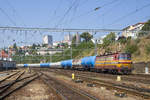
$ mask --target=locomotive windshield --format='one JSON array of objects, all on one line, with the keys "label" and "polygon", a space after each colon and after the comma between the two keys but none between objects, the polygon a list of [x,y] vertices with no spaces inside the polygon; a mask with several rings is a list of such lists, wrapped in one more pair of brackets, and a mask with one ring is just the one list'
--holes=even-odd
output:
[{"label": "locomotive windshield", "polygon": [[131,55],[129,54],[120,54],[119,56],[119,60],[131,60]]}]

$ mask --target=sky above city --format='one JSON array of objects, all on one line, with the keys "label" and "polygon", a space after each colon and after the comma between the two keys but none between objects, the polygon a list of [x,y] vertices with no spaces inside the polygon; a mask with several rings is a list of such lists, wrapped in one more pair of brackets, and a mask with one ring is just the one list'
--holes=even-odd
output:
[{"label": "sky above city", "polygon": [[[90,28],[90,29],[94,28],[103,29],[122,29],[130,25],[140,22],[144,22],[150,19],[150,0],[0,0],[0,26],[12,26],[23,27],[56,28],[69,28],[86,29]],[[12,31],[6,32],[8,31],[2,30],[0,32],[0,47],[5,47],[3,46],[11,45],[16,42],[17,42],[23,45],[26,42],[31,42],[27,44],[37,43],[41,43],[42,41],[42,36],[46,34],[50,34],[54,36],[53,37],[54,41],[57,41],[62,40],[64,35],[69,33],[63,33],[31,32],[20,32],[16,33]],[[99,37],[106,34],[107,33],[99,33],[98,35]],[[26,39],[25,37],[26,34]]]}]

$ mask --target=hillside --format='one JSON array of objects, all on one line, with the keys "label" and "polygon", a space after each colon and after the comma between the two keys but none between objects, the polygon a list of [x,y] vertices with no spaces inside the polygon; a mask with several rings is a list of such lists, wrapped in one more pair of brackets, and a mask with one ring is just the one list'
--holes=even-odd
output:
[{"label": "hillside", "polygon": [[[150,36],[144,36],[146,37],[142,37],[137,39],[130,39],[125,42],[127,43],[120,43],[120,41],[117,41],[104,48],[103,45],[98,45],[97,48],[97,54],[99,55],[103,54],[107,52],[111,52],[113,53],[118,51],[123,52],[128,52],[132,54],[132,58],[133,62],[146,62],[150,61],[150,38],[149,38]],[[94,43],[93,45],[91,41],[89,45],[89,41],[88,43],[82,43],[78,46],[74,48],[73,47],[72,53],[72,57],[75,58],[81,58],[87,56],[93,56],[95,52]],[[70,59],[70,56],[61,57],[59,56],[60,57],[55,57],[54,56],[53,61],[58,61],[68,59]],[[69,55],[71,54],[70,51],[71,50],[68,50],[64,52],[64,54]],[[58,54],[61,55],[63,54]]]}]

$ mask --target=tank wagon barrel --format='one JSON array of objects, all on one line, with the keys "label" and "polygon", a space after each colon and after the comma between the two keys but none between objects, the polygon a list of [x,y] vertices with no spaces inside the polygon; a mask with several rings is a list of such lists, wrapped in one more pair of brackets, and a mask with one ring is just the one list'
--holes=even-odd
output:
[{"label": "tank wagon barrel", "polygon": [[66,60],[61,62],[61,66],[64,68],[72,68],[72,60]]},{"label": "tank wagon barrel", "polygon": [[88,57],[84,57],[81,62],[81,65],[85,68],[94,68],[95,64],[95,62],[96,56],[90,56]]}]

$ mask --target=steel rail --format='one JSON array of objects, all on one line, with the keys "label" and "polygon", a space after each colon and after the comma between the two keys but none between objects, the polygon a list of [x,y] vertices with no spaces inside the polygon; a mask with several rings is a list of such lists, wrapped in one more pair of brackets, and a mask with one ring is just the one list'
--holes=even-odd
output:
[{"label": "steel rail", "polygon": [[4,82],[5,80],[10,78],[15,75],[19,72],[21,72],[19,71],[17,72],[16,72],[12,74],[1,80],[0,79],[0,83]]},{"label": "steel rail", "polygon": [[50,83],[46,80],[48,80],[48,78],[45,74],[42,73],[42,75],[46,76],[47,78],[43,78],[42,76],[41,80],[46,84],[47,84],[47,85],[51,90],[52,88],[53,93],[55,93],[59,98],[60,96],[61,100],[69,100],[64,96],[57,90],[52,86],[48,84]]},{"label": "steel rail", "polygon": [[1,94],[11,87],[12,85],[16,83],[16,81],[26,72],[24,71],[20,73],[19,74],[16,78],[16,79],[12,81],[8,84],[1,86],[3,88],[0,90],[0,94]]},{"label": "steel rail", "polygon": [[32,77],[34,78],[30,77],[31,79],[26,78],[28,79],[28,80],[24,82],[20,85],[13,89],[8,91],[8,92],[1,96],[0,95],[0,100],[2,100],[14,92],[18,90],[31,82],[39,77],[41,75],[35,75],[37,76]]},{"label": "steel rail", "polygon": [[[44,75],[48,77],[52,80],[55,80],[57,83],[62,84],[62,85],[70,90],[71,90],[80,95],[88,99],[89,100],[100,100],[95,97],[89,94],[84,91],[77,89],[74,88],[66,85],[66,84],[61,82],[58,80],[54,79],[51,77],[45,74]],[[62,93],[62,95],[63,95],[63,94]]]},{"label": "steel rail", "polygon": [[[131,94],[142,97],[148,99],[150,98],[150,94],[148,93],[150,93],[150,89],[144,89],[136,87],[127,86],[119,84],[117,84],[110,82],[102,80],[95,79],[91,77],[87,76],[89,77],[86,76],[78,75],[75,77],[81,77],[79,78],[85,81],[90,82],[91,82],[100,86],[104,86],[114,90],[114,89],[125,92]],[[55,71],[57,70],[53,71],[52,72],[56,73],[70,77],[71,77],[70,74],[66,73],[67,72],[63,73],[62,71],[57,71],[59,70]]]}]

